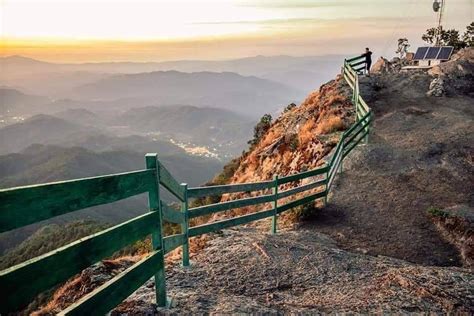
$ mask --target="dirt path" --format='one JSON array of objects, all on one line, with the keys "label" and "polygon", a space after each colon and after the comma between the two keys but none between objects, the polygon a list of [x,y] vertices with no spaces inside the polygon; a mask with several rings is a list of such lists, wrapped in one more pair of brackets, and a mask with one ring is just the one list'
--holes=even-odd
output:
[{"label": "dirt path", "polygon": [[445,208],[458,204],[473,205],[474,173],[473,161],[474,151],[474,98],[456,97],[429,98],[424,96],[428,82],[425,76],[381,84],[393,87],[375,92],[372,87],[377,79],[363,79],[364,89],[375,114],[374,128],[368,145],[358,147],[350,156],[344,166],[343,176],[337,180],[328,207],[303,226],[332,236],[343,248],[371,254],[385,255],[427,265],[461,265],[458,251],[450,244],[443,240],[427,213],[429,207]]},{"label": "dirt path", "polygon": [[[209,246],[193,258],[191,268],[183,268],[178,265],[170,266],[167,272],[168,295],[172,298],[172,308],[162,311],[166,314],[209,314],[267,313],[276,314],[300,313],[369,312],[467,312],[474,308],[473,275],[464,269],[453,268],[425,267],[386,257],[376,257],[347,252],[338,248],[330,238],[310,230],[281,231],[276,235],[270,235],[254,228],[240,228],[235,230],[226,230],[223,235],[210,241]],[[152,279],[113,313],[154,314],[154,289]]]}]

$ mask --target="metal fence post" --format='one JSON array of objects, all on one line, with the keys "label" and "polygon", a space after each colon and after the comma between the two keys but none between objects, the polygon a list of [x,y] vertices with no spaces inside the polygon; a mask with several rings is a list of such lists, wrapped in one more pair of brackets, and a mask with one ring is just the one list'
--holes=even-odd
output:
[{"label": "metal fence post", "polygon": [[[343,172],[343,159],[341,156],[341,160],[339,164],[339,170],[338,170],[340,174]],[[343,151],[343,148],[340,150]],[[341,154],[342,156],[342,153]]]},{"label": "metal fence post", "polygon": [[188,185],[184,183],[180,185],[183,187],[185,195],[184,200],[181,204],[181,211],[184,215],[184,221],[181,225],[182,234],[186,235],[185,236],[185,241],[182,247],[182,264],[185,268],[186,267],[190,265],[189,260],[189,234],[188,232],[189,228],[189,224],[188,201]]},{"label": "metal fence post", "polygon": [[272,188],[272,193],[274,196],[274,200],[272,203],[273,208],[274,210],[274,214],[272,218],[271,228],[271,232],[272,234],[276,234],[277,230],[277,226],[278,208],[278,175],[275,175],[273,180],[274,184]]},{"label": "metal fence post", "polygon": [[[364,143],[367,144],[368,144],[370,131],[370,124],[372,123],[369,123],[366,128],[366,133],[367,133],[364,138]],[[371,120],[372,118],[372,114],[370,114],[367,119],[367,120]]]},{"label": "metal fence post", "polygon": [[331,166],[332,165],[328,164],[328,171],[326,173],[326,179],[325,190],[325,194],[323,199],[324,207],[326,207],[328,202],[329,186],[329,172],[331,168]]},{"label": "metal fence post", "polygon": [[160,177],[160,171],[157,154],[146,154],[145,159],[147,169],[155,169],[155,180],[152,187],[148,192],[149,210],[159,212],[157,229],[152,235],[152,246],[154,251],[160,251],[160,266],[155,276],[155,282],[156,302],[159,307],[167,307],[166,285],[165,268],[164,255],[163,240],[162,217],[159,189]]}]

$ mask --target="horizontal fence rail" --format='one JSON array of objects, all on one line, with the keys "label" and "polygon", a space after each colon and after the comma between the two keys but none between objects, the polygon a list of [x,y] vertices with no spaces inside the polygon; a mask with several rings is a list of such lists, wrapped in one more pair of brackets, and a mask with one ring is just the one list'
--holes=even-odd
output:
[{"label": "horizontal fence rail", "polygon": [[245,192],[256,191],[268,189],[273,186],[273,181],[266,181],[264,182],[251,183],[241,184],[223,185],[203,187],[191,188],[188,191],[188,198],[195,198],[216,195],[220,195],[228,193]]},{"label": "horizontal fence rail", "polygon": [[[188,188],[186,184],[180,184],[160,162],[156,154],[146,154],[146,169],[124,173],[0,190],[0,233],[89,207],[110,203],[148,192],[149,207],[147,213],[99,232],[80,239],[60,248],[11,267],[0,272],[0,294],[2,298],[0,314],[6,314],[17,311],[24,307],[39,294],[67,280],[88,267],[112,255],[123,248],[147,237],[152,236],[152,252],[127,269],[64,310],[59,314],[72,315],[106,314],[151,278],[155,278],[156,301],[158,306],[167,306],[164,255],[181,246],[183,266],[189,265],[189,238],[268,218],[272,219],[271,232],[276,234],[278,214],[321,199],[326,204],[330,190],[338,172],[342,169],[343,159],[361,142],[367,140],[373,118],[371,110],[359,93],[359,72],[365,68],[365,57],[359,56],[344,60],[341,75],[353,91],[352,101],[355,107],[355,123],[343,133],[328,162],[315,169],[282,177],[275,175],[273,180],[257,182]],[[252,213],[213,221],[190,227],[190,220],[218,213],[256,205],[261,209]],[[212,196],[217,197],[233,193],[252,196],[219,202],[192,208],[189,207],[189,200]],[[180,210],[176,210],[160,199],[162,187],[181,202]],[[164,235],[162,226],[165,222],[181,226],[181,233],[169,236]]]},{"label": "horizontal fence rail", "polygon": [[7,231],[71,212],[89,207],[113,202],[146,192],[149,185],[153,180],[154,174],[153,169],[140,171],[74,180],[0,190],[0,232]]}]

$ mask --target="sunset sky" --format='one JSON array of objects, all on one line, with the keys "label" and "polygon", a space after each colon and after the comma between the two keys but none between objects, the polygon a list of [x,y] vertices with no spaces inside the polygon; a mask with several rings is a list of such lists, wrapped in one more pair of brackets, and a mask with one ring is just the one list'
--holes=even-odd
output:
[{"label": "sunset sky", "polygon": [[[397,37],[407,36],[414,47],[421,44],[420,37],[425,29],[434,25],[435,21],[431,0],[315,0],[311,1],[299,0],[278,1],[236,0],[203,1],[163,0],[148,1],[138,0],[60,0],[54,1],[28,0],[0,0],[0,31],[2,35],[0,55],[4,56],[18,54],[39,59],[56,62],[111,61],[154,61],[188,59],[224,59],[260,55],[296,55],[350,54],[359,51],[366,46],[370,46],[376,55],[392,55]],[[474,0],[447,0],[445,26],[464,30],[466,25],[473,21]]]}]

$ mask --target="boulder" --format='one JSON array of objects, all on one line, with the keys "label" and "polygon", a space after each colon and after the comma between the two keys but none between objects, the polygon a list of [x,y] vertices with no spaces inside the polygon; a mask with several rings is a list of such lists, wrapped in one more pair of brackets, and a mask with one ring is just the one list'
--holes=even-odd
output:
[{"label": "boulder", "polygon": [[381,56],[371,68],[371,73],[386,73],[390,71],[390,62],[386,59],[382,57]]},{"label": "boulder", "polygon": [[437,77],[432,80],[429,87],[429,90],[426,95],[429,96],[441,97],[442,96],[445,94],[444,81],[441,77]]}]

